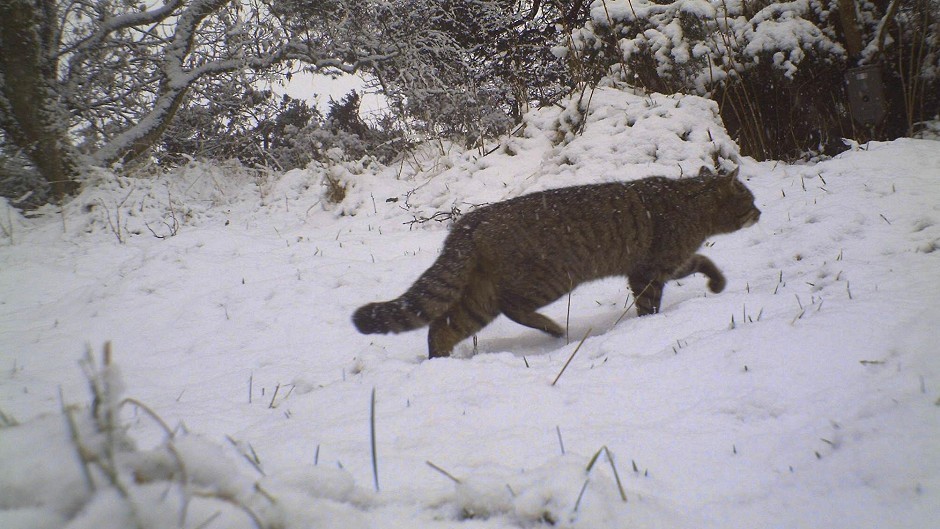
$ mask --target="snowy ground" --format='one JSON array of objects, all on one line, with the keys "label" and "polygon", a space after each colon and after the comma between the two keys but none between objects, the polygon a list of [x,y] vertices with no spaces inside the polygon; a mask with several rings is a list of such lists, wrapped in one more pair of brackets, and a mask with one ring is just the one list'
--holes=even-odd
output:
[{"label": "snowy ground", "polygon": [[[425,331],[380,337],[356,334],[348,317],[362,303],[396,297],[435,259],[447,223],[410,221],[539,189],[597,181],[694,173],[701,164],[733,164],[736,148],[718,123],[712,102],[601,90],[593,95],[586,125],[571,108],[533,112],[524,131],[487,155],[430,152],[390,168],[322,167],[257,181],[242,168],[194,165],[174,174],[132,179],[105,175],[64,209],[28,219],[0,206],[0,528],[263,527],[501,528],[505,527],[926,528],[940,518],[940,144],[925,139],[874,143],[813,166],[741,161],[763,215],[758,226],[713,240],[704,249],[730,280],[724,293],[708,296],[701,276],[667,286],[663,313],[639,319],[632,310],[615,326],[630,295],[622,279],[581,287],[555,305],[545,311],[570,327],[570,340],[556,340],[501,318],[480,333],[477,353],[468,340],[451,359],[426,360]],[[106,400],[93,421],[88,377],[78,364],[90,347],[100,368],[90,373]],[[326,204],[322,182],[327,176],[348,186],[341,204]],[[370,403],[374,389],[378,488],[375,493],[370,438]],[[99,430],[106,410],[117,409],[122,428],[110,436]],[[113,366],[101,370],[103,343],[113,342]],[[553,381],[584,335],[588,336],[555,387]],[[588,472],[590,460],[605,445],[614,461],[602,454]],[[169,426],[171,438],[149,411]]]}]

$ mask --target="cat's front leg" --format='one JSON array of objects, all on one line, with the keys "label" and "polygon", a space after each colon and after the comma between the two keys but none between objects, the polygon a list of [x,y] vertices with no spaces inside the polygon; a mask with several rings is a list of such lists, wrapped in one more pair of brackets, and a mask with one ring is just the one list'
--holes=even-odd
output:
[{"label": "cat's front leg", "polygon": [[673,273],[672,279],[681,279],[695,273],[701,273],[705,275],[709,278],[708,286],[711,291],[717,293],[721,292],[724,288],[726,284],[726,280],[722,273],[714,263],[708,258],[700,254],[694,254],[688,260]]},{"label": "cat's front leg", "polygon": [[645,275],[635,275],[628,278],[629,285],[634,294],[636,302],[637,315],[642,316],[652,314],[659,312],[664,284],[663,280]]}]

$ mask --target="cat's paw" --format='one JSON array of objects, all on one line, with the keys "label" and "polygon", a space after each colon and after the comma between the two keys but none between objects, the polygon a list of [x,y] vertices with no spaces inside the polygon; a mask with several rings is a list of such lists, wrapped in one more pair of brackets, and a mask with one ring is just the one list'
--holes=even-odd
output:
[{"label": "cat's paw", "polygon": [[722,275],[710,276],[708,283],[708,286],[711,291],[715,293],[719,293],[725,289],[726,283],[725,279]]}]

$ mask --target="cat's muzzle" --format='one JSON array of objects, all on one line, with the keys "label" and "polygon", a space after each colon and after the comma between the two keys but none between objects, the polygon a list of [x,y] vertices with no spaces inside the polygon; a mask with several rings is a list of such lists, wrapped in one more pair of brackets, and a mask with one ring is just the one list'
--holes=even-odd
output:
[{"label": "cat's muzzle", "polygon": [[761,215],[761,211],[755,207],[752,209],[744,216],[742,224],[742,228],[746,228],[752,226],[757,223]]}]

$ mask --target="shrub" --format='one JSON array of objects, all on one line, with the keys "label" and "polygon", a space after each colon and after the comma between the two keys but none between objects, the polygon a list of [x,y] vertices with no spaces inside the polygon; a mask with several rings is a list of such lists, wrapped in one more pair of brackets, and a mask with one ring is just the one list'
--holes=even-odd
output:
[{"label": "shrub", "polygon": [[[594,82],[604,75],[654,91],[669,93],[681,92],[709,96],[719,103],[726,126],[740,144],[743,153],[760,159],[787,158],[830,152],[843,136],[861,140],[891,138],[913,133],[917,123],[934,117],[940,110],[940,70],[937,57],[940,50],[940,0],[876,0],[853,4],[854,0],[796,0],[787,2],[728,0],[596,0],[592,6],[590,23],[571,34],[568,59],[594,64],[589,81]],[[849,68],[863,64],[881,64],[887,100],[885,119],[870,127],[852,121],[843,80]],[[849,17],[840,14],[839,5],[858,7]]]}]

